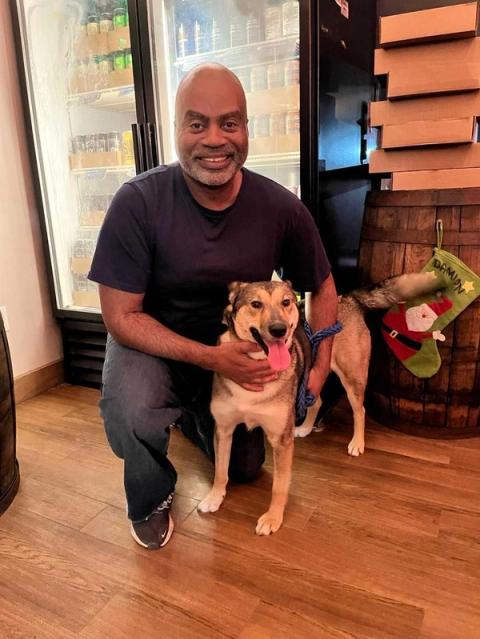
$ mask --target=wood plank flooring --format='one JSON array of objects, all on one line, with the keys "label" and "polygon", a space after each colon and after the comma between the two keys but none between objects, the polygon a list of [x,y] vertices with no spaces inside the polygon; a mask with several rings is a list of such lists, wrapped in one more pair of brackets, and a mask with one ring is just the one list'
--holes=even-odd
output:
[{"label": "wood plank flooring", "polygon": [[254,536],[255,519],[268,507],[271,481],[270,456],[264,474],[250,486],[231,486],[222,509],[214,515],[198,515],[196,505],[208,490],[213,470],[208,460],[175,430],[172,435],[170,455],[180,474],[173,510],[177,528],[168,546],[158,552],[146,552],[134,543],[128,532],[122,482],[122,462],[114,456],[106,442],[97,409],[98,391],[63,385],[17,406],[17,444],[21,475],[20,492],[11,507],[0,519],[0,637],[48,639],[134,639],[221,639],[479,639],[480,630],[480,439],[449,441],[426,440],[397,433],[368,421],[366,454],[359,459],[349,458],[345,450],[351,433],[351,415],[344,401],[330,414],[326,431],[297,441],[290,500],[283,529],[268,539]]}]

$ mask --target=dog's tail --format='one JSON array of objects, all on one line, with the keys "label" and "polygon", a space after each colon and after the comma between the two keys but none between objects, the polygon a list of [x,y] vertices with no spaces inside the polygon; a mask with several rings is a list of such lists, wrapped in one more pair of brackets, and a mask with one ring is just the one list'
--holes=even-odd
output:
[{"label": "dog's tail", "polygon": [[385,309],[389,308],[394,304],[411,299],[417,296],[422,295],[436,291],[440,288],[438,280],[433,272],[404,274],[386,279],[379,283],[369,288],[363,288],[354,290],[350,295],[362,306],[368,309]]}]

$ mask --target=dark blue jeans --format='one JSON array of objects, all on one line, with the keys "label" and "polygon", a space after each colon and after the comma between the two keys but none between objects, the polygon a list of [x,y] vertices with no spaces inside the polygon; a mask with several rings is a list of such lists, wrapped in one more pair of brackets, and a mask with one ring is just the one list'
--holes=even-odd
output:
[{"label": "dark blue jeans", "polygon": [[[109,335],[103,372],[103,387],[100,402],[100,411],[104,421],[107,438],[114,453],[124,460],[124,484],[128,507],[128,517],[135,521],[144,519],[174,490],[177,476],[176,470],[168,458],[169,433],[172,424],[178,424],[184,434],[205,452],[213,462],[214,458],[213,436],[214,432],[214,421],[209,410],[211,391],[212,373],[192,365],[156,357],[122,346]],[[234,434],[229,474],[232,480],[249,481],[258,476],[265,457],[263,432],[259,427],[248,433],[243,425],[239,425]]]}]

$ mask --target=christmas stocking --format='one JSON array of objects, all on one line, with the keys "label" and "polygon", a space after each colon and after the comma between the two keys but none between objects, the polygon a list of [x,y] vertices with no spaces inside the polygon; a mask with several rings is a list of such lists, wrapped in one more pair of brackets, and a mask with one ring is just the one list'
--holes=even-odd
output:
[{"label": "christmas stocking", "polygon": [[480,293],[480,278],[457,257],[441,248],[443,232],[441,220],[437,221],[437,246],[431,259],[421,271],[434,271],[438,281],[438,291],[400,303],[392,307],[382,318],[382,334],[388,346],[407,369],[419,378],[430,378],[440,369],[441,361],[436,342],[445,340],[442,330],[466,308]]}]

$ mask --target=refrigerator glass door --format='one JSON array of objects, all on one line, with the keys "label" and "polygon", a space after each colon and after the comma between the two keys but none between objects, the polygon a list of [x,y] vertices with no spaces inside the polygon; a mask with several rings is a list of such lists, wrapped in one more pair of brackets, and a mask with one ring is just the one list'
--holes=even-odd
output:
[{"label": "refrigerator glass door", "polygon": [[100,226],[110,201],[118,187],[135,173],[131,126],[136,119],[130,40],[126,0],[17,0],[17,5],[29,104],[38,173],[58,311],[75,310],[99,312],[98,288],[87,277]]},{"label": "refrigerator glass door", "polygon": [[249,156],[246,166],[282,184],[300,196],[300,114],[299,89],[299,0],[278,1],[222,0],[166,0],[162,3],[155,0],[149,0],[149,19],[157,118],[162,132],[159,142],[165,164],[176,160],[173,125],[174,117],[174,99],[178,83],[188,71],[202,62],[215,61],[227,66],[238,76],[246,92],[249,123]]}]

